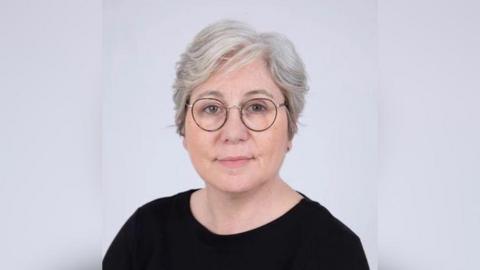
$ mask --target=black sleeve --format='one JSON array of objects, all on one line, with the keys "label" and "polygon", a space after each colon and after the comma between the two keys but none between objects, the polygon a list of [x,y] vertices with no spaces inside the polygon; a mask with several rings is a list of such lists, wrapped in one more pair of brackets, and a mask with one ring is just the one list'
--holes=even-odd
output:
[{"label": "black sleeve", "polygon": [[369,270],[369,266],[361,241],[359,237],[354,235],[345,243],[346,245],[342,248],[343,250],[339,253],[344,255],[339,260],[339,264],[342,266],[338,269],[359,270]]},{"label": "black sleeve", "polygon": [[102,270],[136,270],[135,263],[136,239],[135,237],[138,209],[126,222],[119,231],[109,247],[103,259],[102,264]]},{"label": "black sleeve", "polygon": [[327,239],[317,239],[317,244],[311,245],[315,248],[311,253],[312,253],[305,269],[312,270],[328,269],[331,270],[369,270],[369,267],[367,259],[359,237],[354,234],[344,234],[344,235],[326,240]]}]

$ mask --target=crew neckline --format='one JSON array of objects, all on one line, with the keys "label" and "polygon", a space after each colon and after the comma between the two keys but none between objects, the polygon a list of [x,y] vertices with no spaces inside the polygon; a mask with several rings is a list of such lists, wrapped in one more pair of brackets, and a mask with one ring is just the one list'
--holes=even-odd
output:
[{"label": "crew neckline", "polygon": [[199,188],[189,190],[185,193],[184,204],[184,208],[186,215],[188,224],[190,224],[192,231],[198,238],[202,242],[211,246],[229,246],[242,245],[242,243],[251,244],[251,239],[256,238],[268,233],[279,229],[292,223],[296,220],[295,217],[299,214],[300,210],[306,203],[310,199],[301,192],[296,191],[304,197],[292,207],[280,216],[271,221],[252,229],[243,232],[232,234],[218,234],[211,231],[198,221],[194,216],[190,205],[191,195],[196,191],[201,189]]}]

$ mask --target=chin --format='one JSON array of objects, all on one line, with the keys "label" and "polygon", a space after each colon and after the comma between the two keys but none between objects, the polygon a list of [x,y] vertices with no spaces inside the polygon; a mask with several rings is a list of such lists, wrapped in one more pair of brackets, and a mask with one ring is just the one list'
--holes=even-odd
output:
[{"label": "chin", "polygon": [[252,177],[236,175],[227,175],[223,177],[218,178],[214,181],[207,183],[211,186],[223,192],[230,193],[240,193],[247,192],[256,188],[262,184],[261,182],[257,181],[252,181]]}]

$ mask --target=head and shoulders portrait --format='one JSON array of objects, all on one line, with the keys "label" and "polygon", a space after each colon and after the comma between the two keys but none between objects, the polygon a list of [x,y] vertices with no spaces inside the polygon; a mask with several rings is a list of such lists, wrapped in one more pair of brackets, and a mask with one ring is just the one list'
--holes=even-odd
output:
[{"label": "head and shoulders portrait", "polygon": [[[106,250],[103,262],[103,269],[249,269],[370,269],[362,241],[358,234],[311,194],[316,193],[294,186],[280,171],[289,164],[287,158],[304,137],[296,138],[303,127],[300,120],[311,97],[310,73],[294,42],[280,31],[260,31],[242,20],[220,19],[203,26],[188,41],[172,67],[172,89],[174,132],[180,139],[178,143],[198,178],[202,181],[202,187],[188,187],[171,192],[138,206],[117,232]],[[297,157],[294,169],[299,170],[316,162],[314,154]],[[169,174],[170,186],[182,180]],[[303,181],[322,181],[313,175]],[[179,176],[183,176],[182,168],[177,168]],[[302,157],[309,160],[302,163]]]}]

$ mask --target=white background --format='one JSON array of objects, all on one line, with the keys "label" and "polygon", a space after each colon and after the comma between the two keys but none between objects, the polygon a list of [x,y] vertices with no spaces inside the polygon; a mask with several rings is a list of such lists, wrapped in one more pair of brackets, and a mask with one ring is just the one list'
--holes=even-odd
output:
[{"label": "white background", "polygon": [[[418,269],[479,269],[478,252],[480,218],[479,183],[480,146],[479,109],[479,5],[477,1],[380,1],[375,12],[375,2],[350,0],[304,4],[289,8],[290,14],[306,13],[301,17],[283,16],[283,23],[267,19],[283,7],[274,4],[269,12],[256,11],[258,4],[246,3],[251,9],[236,11],[261,30],[275,30],[287,34],[295,43],[306,63],[311,78],[312,88],[294,149],[286,160],[283,175],[295,187],[326,205],[363,238],[373,270],[376,256],[375,243],[370,244],[377,230],[361,223],[368,222],[364,209],[367,201],[375,212],[377,206],[366,185],[353,199],[345,196],[350,190],[338,190],[339,183],[351,183],[345,168],[357,166],[360,156],[368,159],[379,142],[379,178],[372,172],[372,181],[378,180],[378,231],[379,269],[391,270]],[[105,80],[105,97],[101,97],[100,73],[102,58],[102,6],[100,1],[49,1],[1,0],[0,9],[0,269],[99,269],[102,252],[115,231],[136,206],[152,198],[201,184],[190,167],[182,167],[173,178],[159,172],[177,164],[189,164],[173,128],[164,128],[173,123],[173,104],[169,103],[174,61],[194,33],[214,18],[199,19],[186,30],[174,25],[164,26],[159,22],[178,16],[180,21],[226,4],[207,4],[201,8],[186,4],[176,9],[167,9],[150,1],[155,8],[148,13],[146,1],[137,6],[104,4],[105,29],[114,30],[116,22],[123,27],[103,34],[109,40],[114,34],[121,40],[116,51],[107,42],[103,56],[112,80]],[[363,118],[357,99],[369,99],[365,85],[355,89],[347,84],[360,80],[355,75],[361,64],[354,51],[346,41],[366,39],[378,27],[379,48],[365,40],[364,46],[355,49],[379,54],[380,91],[371,93],[379,102],[379,138],[370,137],[369,123],[361,136],[365,143],[361,151],[356,135],[371,118]],[[307,26],[302,31],[323,33],[314,44],[331,50],[312,55],[309,42],[305,42],[295,23],[297,19]],[[113,75],[128,71],[122,75],[137,84],[142,73],[142,85],[114,85]],[[168,46],[176,51],[159,50],[156,34],[164,37],[166,33],[175,42]],[[101,104],[104,103],[104,131],[120,133],[102,141]],[[316,163],[304,159],[301,169],[292,165],[300,163],[300,153],[315,153]],[[134,72],[121,66],[128,63],[143,68]],[[356,23],[373,17],[372,28]],[[364,178],[373,167],[355,169]],[[349,76],[337,82],[340,70]],[[103,175],[105,182],[102,190],[101,167],[107,168]],[[108,93],[115,89],[123,90],[115,97]],[[122,38],[122,34],[139,35],[135,38]],[[318,167],[314,174],[303,170]],[[331,90],[324,86],[342,84]],[[101,148],[106,155],[101,163]]]},{"label": "white background", "polygon": [[475,1],[379,1],[379,50],[381,87],[380,102],[380,152],[379,217],[379,270],[423,270],[427,269],[446,270],[457,269],[467,270],[480,269],[479,253],[480,229],[480,75],[480,2]]},{"label": "white background", "polygon": [[294,138],[292,151],[288,154],[281,172],[282,177],[297,190],[324,205],[360,237],[372,268],[376,269],[377,237],[377,130],[376,9],[374,1],[230,1],[209,1],[199,4],[189,1],[162,2],[156,1],[104,1],[104,60],[105,90],[103,112],[103,179],[105,210],[105,226],[104,251],[121,226],[137,207],[157,197],[169,196],[190,188],[203,187],[203,182],[195,172],[178,136],[173,128],[174,116],[172,96],[176,62],[196,33],[209,24],[223,18],[239,19],[248,23],[260,31],[276,31],[286,35],[295,45],[306,65],[311,87],[298,135]]},{"label": "white background", "polygon": [[101,86],[102,6],[100,1],[30,1],[0,1],[0,270],[39,270],[66,269],[70,270],[101,269],[102,234],[100,141]]}]

